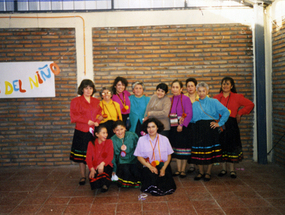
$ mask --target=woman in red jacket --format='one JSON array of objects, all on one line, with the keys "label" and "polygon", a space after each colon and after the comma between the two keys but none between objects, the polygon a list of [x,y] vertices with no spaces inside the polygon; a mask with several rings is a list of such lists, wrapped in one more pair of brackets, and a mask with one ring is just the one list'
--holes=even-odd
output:
[{"label": "woman in red jacket", "polygon": [[85,160],[86,156],[86,152],[89,141],[93,139],[94,131],[95,126],[98,126],[102,118],[101,109],[100,104],[99,106],[100,101],[92,96],[96,91],[94,84],[90,79],[84,79],[78,88],[78,92],[77,93],[81,96],[72,99],[70,106],[70,113],[71,123],[75,123],[75,130],[71,150],[70,156],[70,160],[74,161],[79,163],[79,167],[81,176],[79,183],[80,185],[84,185],[86,180],[86,164]]},{"label": "woman in red jacket", "polygon": [[107,192],[111,183],[111,179],[113,168],[112,162],[114,153],[112,140],[107,138],[108,135],[106,127],[104,125],[100,125],[95,128],[95,140],[89,142],[87,150],[86,160],[89,170],[90,170],[89,177],[91,188],[92,190],[96,189],[101,188],[101,192]]},{"label": "woman in red jacket", "polygon": [[220,141],[222,148],[223,168],[218,175],[221,177],[227,174],[226,162],[230,163],[229,165],[231,178],[237,178],[236,173],[234,167],[234,163],[240,162],[243,158],[242,148],[239,129],[238,124],[241,120],[241,116],[245,114],[249,114],[254,107],[254,103],[247,99],[242,95],[237,93],[234,80],[230,77],[224,77],[221,82],[220,94],[213,97],[217,99],[226,107],[227,107],[230,113],[230,116],[228,120],[225,124],[225,129],[220,135]]}]

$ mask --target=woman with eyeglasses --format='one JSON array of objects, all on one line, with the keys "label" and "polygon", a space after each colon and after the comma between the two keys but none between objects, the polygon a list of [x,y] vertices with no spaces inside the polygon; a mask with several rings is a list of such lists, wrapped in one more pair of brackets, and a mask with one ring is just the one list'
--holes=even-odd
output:
[{"label": "woman with eyeglasses", "polygon": [[108,136],[107,138],[109,139],[114,135],[113,128],[113,123],[118,120],[122,120],[121,110],[120,109],[120,105],[116,102],[112,101],[112,92],[109,88],[103,87],[101,91],[100,92],[100,97],[103,99],[100,101],[100,105],[102,109],[102,112],[103,120],[99,123],[102,124],[107,128]]}]

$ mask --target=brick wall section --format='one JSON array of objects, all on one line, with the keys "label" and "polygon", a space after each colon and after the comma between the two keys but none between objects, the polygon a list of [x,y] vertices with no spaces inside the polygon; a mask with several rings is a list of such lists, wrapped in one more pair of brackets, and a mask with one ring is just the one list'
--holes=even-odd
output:
[{"label": "brick wall section", "polygon": [[[285,129],[285,18],[282,23],[274,24],[272,34],[272,53],[273,51],[272,60],[273,60],[272,67],[272,75],[273,97],[273,143],[277,144],[274,150],[273,157],[276,163],[285,167],[285,139],[284,135]],[[280,139],[283,136],[281,140]]]},{"label": "brick wall section", "polygon": [[70,164],[69,155],[74,126],[70,122],[69,110],[70,100],[76,96],[77,88],[76,68],[75,33],[75,29],[0,29],[0,42],[1,46],[0,53],[0,62],[37,61],[54,61],[61,68],[61,73],[55,77],[56,93],[56,98],[44,98],[0,99],[0,166],[59,165]]},{"label": "brick wall section", "polygon": [[[236,82],[238,92],[243,94],[252,101],[253,99],[253,62],[252,39],[252,32],[249,26],[238,24],[215,24],[211,25],[186,25],[135,27],[105,28],[93,28],[93,54],[95,85],[98,90],[104,86],[110,86],[116,76],[121,76],[126,77],[130,83],[141,80],[145,83],[145,94],[149,96],[153,94],[158,83],[163,82],[170,84],[171,81],[177,78],[185,83],[185,80],[189,77],[194,77],[199,81],[206,81],[210,86],[210,92],[211,96],[217,94],[219,91],[221,79],[225,76],[230,76],[234,78]],[[253,113],[243,117],[240,125],[241,135],[245,159],[252,160],[253,136]],[[131,91],[131,87],[127,88]]]}]

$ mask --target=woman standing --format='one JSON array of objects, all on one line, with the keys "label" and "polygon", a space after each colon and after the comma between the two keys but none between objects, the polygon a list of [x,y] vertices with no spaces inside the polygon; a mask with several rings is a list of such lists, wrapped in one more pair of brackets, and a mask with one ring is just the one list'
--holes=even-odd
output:
[{"label": "woman standing", "polygon": [[159,196],[171,194],[176,190],[176,186],[172,176],[171,168],[169,164],[171,160],[171,155],[173,151],[169,142],[168,138],[164,136],[159,134],[164,128],[163,124],[159,120],[155,118],[149,118],[142,124],[142,129],[147,135],[140,137],[136,148],[134,154],[138,158],[139,162],[143,165],[142,174],[142,181],[141,191],[151,193],[152,195]]},{"label": "woman standing", "polygon": [[141,124],[142,126],[145,110],[150,99],[151,98],[147,97],[143,94],[144,92],[144,87],[142,82],[136,82],[132,85],[132,89],[134,94],[129,97],[131,104],[131,106],[130,115],[129,115],[131,127],[130,127],[129,131],[134,132],[140,137],[141,135]]},{"label": "woman standing", "polygon": [[148,118],[152,118],[154,117],[158,119],[162,122],[164,126],[164,130],[159,134],[161,134],[167,137],[169,137],[170,123],[169,118],[169,114],[171,103],[169,99],[166,95],[168,91],[168,86],[164,83],[160,83],[156,88],[156,93],[151,97],[149,102],[146,108],[144,120],[147,120]]},{"label": "woman standing", "polygon": [[[199,97],[196,90],[197,80],[194,78],[188,78],[186,81],[186,86],[187,92],[185,95],[190,98],[192,105],[193,107],[193,103],[199,100]],[[193,134],[194,128],[194,124],[192,120],[191,120],[188,127],[189,129],[189,133],[190,139],[189,137],[190,143],[191,147],[194,140],[194,132]],[[188,160],[188,162],[190,165],[188,172],[191,173],[195,171],[195,166],[191,161],[191,156]]]},{"label": "woman standing", "polygon": [[72,160],[79,163],[79,167],[81,176],[79,183],[80,185],[84,185],[86,181],[86,152],[89,140],[92,140],[94,132],[94,127],[99,125],[100,121],[97,117],[101,116],[101,108],[99,104],[100,101],[97,99],[92,97],[96,90],[93,82],[88,79],[84,79],[78,88],[78,92],[77,93],[81,96],[72,99],[70,106],[70,113],[71,123],[75,123],[75,130],[71,149],[70,160]]},{"label": "woman standing", "polygon": [[96,189],[101,188],[101,192],[107,192],[111,182],[111,177],[113,166],[112,162],[113,156],[113,147],[112,140],[106,138],[108,135],[106,127],[103,125],[99,125],[95,130],[95,141],[90,141],[88,145],[87,153],[86,157],[86,161],[90,171],[89,176],[90,185],[92,190]]},{"label": "woman standing", "polygon": [[138,138],[136,134],[132,132],[126,131],[126,127],[123,121],[118,120],[114,124],[114,131],[115,135],[112,136],[111,139],[113,141],[114,153],[114,157],[112,162],[113,164],[113,175],[118,175],[118,187],[132,187],[137,188],[140,184],[140,172],[137,165],[138,160],[133,154],[137,144]]},{"label": "woman standing", "polygon": [[[204,178],[204,181],[209,181],[211,178],[211,171],[213,163],[220,162],[222,154],[221,151],[221,146],[219,142],[219,130],[221,130],[219,127],[224,125],[227,120],[229,116],[229,112],[218,100],[207,97],[209,89],[208,85],[204,82],[200,82],[202,83],[197,84],[197,90],[199,97],[199,101],[193,103],[193,122],[195,123],[194,128],[194,141],[192,147],[192,151],[191,160],[193,163],[198,165],[199,171],[198,175],[193,180],[199,180]],[[221,114],[221,118],[219,117]]]},{"label": "woman standing", "polygon": [[192,118],[193,113],[192,112],[192,105],[190,99],[182,93],[183,87],[182,82],[178,80],[174,80],[171,85],[171,89],[173,96],[171,99],[171,103],[170,114],[169,114],[171,126],[169,138],[174,152],[173,158],[176,158],[177,168],[177,172],[174,173],[174,177],[179,175],[182,178],[186,177],[185,169],[186,169],[187,160],[191,154],[191,145],[189,142],[189,134],[188,125]]},{"label": "woman standing", "polygon": [[120,105],[120,109],[122,114],[123,123],[124,122],[126,126],[127,118],[129,117],[130,109],[130,103],[129,96],[131,95],[126,89],[128,85],[128,81],[125,78],[118,76],[114,81],[112,86],[112,90],[113,94],[112,100],[116,102]]},{"label": "woman standing", "polygon": [[224,77],[221,82],[220,94],[213,97],[219,100],[230,112],[230,116],[225,124],[226,130],[220,134],[220,141],[222,148],[223,170],[222,168],[221,172],[217,175],[221,177],[227,174],[227,169],[226,162],[229,162],[230,175],[233,179],[237,177],[235,172],[234,163],[240,162],[243,158],[242,148],[239,129],[238,124],[240,121],[242,115],[250,113],[254,107],[254,103],[247,99],[242,95],[237,93],[234,80],[230,77]]},{"label": "woman standing", "polygon": [[103,119],[100,123],[106,127],[108,132],[108,139],[109,139],[114,135],[113,130],[113,123],[118,120],[122,120],[122,117],[120,107],[118,103],[111,100],[112,97],[112,93],[109,88],[103,87],[101,91],[100,90],[100,95],[102,99],[100,102],[100,105],[102,109],[102,113]]}]

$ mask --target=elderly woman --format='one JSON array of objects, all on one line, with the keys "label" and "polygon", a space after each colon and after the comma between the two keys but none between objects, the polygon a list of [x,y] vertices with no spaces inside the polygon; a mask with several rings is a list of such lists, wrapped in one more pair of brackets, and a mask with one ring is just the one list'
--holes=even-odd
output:
[{"label": "elderly woman", "polygon": [[219,131],[221,131],[220,127],[224,125],[227,120],[229,116],[229,111],[218,100],[207,97],[209,89],[208,85],[204,82],[200,82],[202,83],[197,84],[197,90],[199,97],[199,101],[193,103],[193,122],[195,123],[194,130],[195,135],[194,140],[192,147],[192,153],[191,158],[192,162],[198,165],[199,171],[198,175],[193,180],[199,180],[204,178],[204,181],[209,181],[211,178],[211,171],[213,163],[221,162],[222,151],[221,153],[221,146],[219,142]]},{"label": "elderly woman", "polygon": [[111,100],[112,96],[112,91],[109,89],[105,87],[104,86],[100,92],[100,95],[102,99],[100,102],[100,105],[102,109],[102,113],[103,119],[100,123],[106,127],[108,132],[108,139],[109,139],[114,135],[113,128],[113,123],[118,120],[122,120],[121,109],[120,111],[120,106],[118,103]]},{"label": "elderly woman", "polygon": [[144,114],[148,103],[150,99],[150,98],[145,96],[144,93],[144,86],[142,82],[136,82],[132,85],[132,89],[134,94],[129,97],[131,104],[131,108],[129,116],[131,126],[129,130],[129,131],[134,132],[140,137],[141,135],[141,126],[143,122]]},{"label": "elderly woman", "polygon": [[173,157],[176,158],[177,170],[174,174],[174,176],[179,176],[182,178],[186,178],[185,168],[186,170],[187,160],[191,155],[191,146],[188,125],[192,118],[192,105],[190,99],[182,93],[183,87],[182,82],[178,80],[174,80],[171,85],[171,89],[173,96],[171,99],[170,118],[171,126],[169,138],[174,151]]},{"label": "elderly woman", "polygon": [[139,138],[134,154],[138,158],[139,162],[143,165],[142,174],[142,181],[141,191],[151,193],[152,195],[159,196],[171,194],[176,190],[176,186],[172,176],[171,167],[170,168],[171,155],[173,151],[169,142],[168,138],[164,136],[159,134],[164,128],[163,124],[159,120],[155,118],[149,118],[142,124],[142,130],[147,134]]},{"label": "elderly woman", "polygon": [[168,91],[168,87],[165,83],[161,83],[157,85],[156,89],[156,93],[151,97],[149,102],[146,108],[144,120],[154,117],[158,119],[162,122],[164,126],[164,130],[161,133],[162,135],[169,136],[170,125],[169,116],[169,112],[171,104],[171,102],[167,96],[166,95]]},{"label": "elderly woman", "polygon": [[76,124],[75,127],[74,135],[71,150],[70,156],[70,160],[74,161],[79,163],[79,167],[81,176],[79,183],[80,185],[84,185],[86,181],[86,154],[87,148],[89,141],[93,139],[94,128],[99,125],[101,117],[101,108],[99,105],[99,100],[93,97],[93,95],[96,91],[94,84],[90,79],[84,79],[81,83],[78,88],[78,92],[77,93],[81,96],[72,99],[70,106],[70,114],[71,122]]},{"label": "elderly woman", "polygon": [[113,94],[112,100],[116,102],[120,105],[121,112],[122,114],[123,121],[126,125],[127,119],[129,117],[130,109],[130,103],[129,96],[131,95],[126,89],[128,85],[128,80],[127,82],[126,78],[118,76],[114,81],[112,86],[112,90]]},{"label": "elderly woman", "polygon": [[242,95],[237,93],[234,80],[230,77],[224,77],[221,82],[220,94],[213,97],[217,99],[230,111],[230,116],[225,124],[226,130],[220,134],[220,141],[222,148],[223,168],[218,176],[222,177],[227,174],[226,162],[229,162],[230,174],[231,178],[237,178],[236,174],[234,164],[240,162],[243,158],[242,148],[239,129],[238,124],[241,120],[241,116],[250,113],[254,107],[254,103],[247,99]]}]

